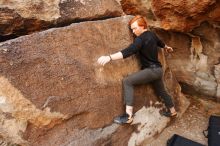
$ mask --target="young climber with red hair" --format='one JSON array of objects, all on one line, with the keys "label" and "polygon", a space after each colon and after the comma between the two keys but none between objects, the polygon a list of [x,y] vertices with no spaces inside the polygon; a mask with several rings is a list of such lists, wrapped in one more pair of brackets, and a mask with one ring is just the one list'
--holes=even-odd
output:
[{"label": "young climber with red hair", "polygon": [[133,99],[134,85],[144,84],[151,83],[157,95],[164,99],[165,104],[168,110],[163,112],[161,114],[168,117],[172,117],[178,115],[174,107],[174,104],[171,97],[167,92],[164,85],[162,78],[163,74],[162,66],[158,59],[158,52],[160,48],[164,48],[168,52],[172,52],[173,49],[164,44],[153,32],[149,31],[146,19],[143,16],[137,15],[130,20],[129,25],[132,31],[136,36],[133,43],[126,48],[116,53],[105,56],[99,56],[98,63],[104,66],[104,65],[112,60],[124,59],[134,54],[139,53],[139,57],[141,64],[141,70],[137,72],[130,75],[123,79],[124,98],[124,102],[126,107],[125,114],[119,116],[114,119],[114,122],[122,124],[125,123],[131,123],[133,119]]}]

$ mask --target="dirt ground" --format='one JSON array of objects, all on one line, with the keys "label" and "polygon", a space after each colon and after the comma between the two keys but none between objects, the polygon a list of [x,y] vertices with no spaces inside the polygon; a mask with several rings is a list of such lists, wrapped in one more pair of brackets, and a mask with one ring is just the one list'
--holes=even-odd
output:
[{"label": "dirt ground", "polygon": [[203,98],[191,97],[187,97],[190,99],[191,103],[189,107],[185,113],[180,117],[175,118],[177,119],[172,119],[169,125],[163,130],[164,131],[156,136],[155,135],[155,139],[145,146],[166,146],[166,143],[169,138],[172,137],[173,134],[177,134],[192,140],[198,142],[207,146],[207,138],[205,138],[203,134],[203,130],[206,130],[208,125],[209,116],[213,114],[214,115],[220,115],[220,103],[213,102],[212,100],[208,100]]}]

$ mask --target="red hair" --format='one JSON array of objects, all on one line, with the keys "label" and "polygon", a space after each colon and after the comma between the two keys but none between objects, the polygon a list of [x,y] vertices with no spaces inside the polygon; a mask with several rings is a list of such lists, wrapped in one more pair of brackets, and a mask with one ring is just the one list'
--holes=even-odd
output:
[{"label": "red hair", "polygon": [[145,17],[144,19],[144,17],[140,15],[136,15],[135,17],[130,20],[129,25],[132,26],[130,25],[136,21],[137,21],[138,26],[143,26],[144,28],[145,29],[146,29],[148,25],[147,26],[147,21]]}]

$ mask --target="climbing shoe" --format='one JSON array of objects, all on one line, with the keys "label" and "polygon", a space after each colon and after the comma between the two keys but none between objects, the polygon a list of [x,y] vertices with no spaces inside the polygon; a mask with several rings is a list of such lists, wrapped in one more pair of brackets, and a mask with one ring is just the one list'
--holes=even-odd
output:
[{"label": "climbing shoe", "polygon": [[173,113],[172,113],[169,111],[161,111],[161,113],[160,114],[167,117],[177,117],[178,116],[177,112]]},{"label": "climbing shoe", "polygon": [[114,122],[120,124],[128,124],[132,122],[133,120],[133,115],[130,119],[129,116],[126,112],[125,114],[119,116],[114,119]]}]

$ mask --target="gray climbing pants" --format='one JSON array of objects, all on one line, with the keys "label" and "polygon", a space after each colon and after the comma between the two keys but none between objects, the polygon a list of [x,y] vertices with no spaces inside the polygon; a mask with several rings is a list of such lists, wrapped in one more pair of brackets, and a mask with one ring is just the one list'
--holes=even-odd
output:
[{"label": "gray climbing pants", "polygon": [[134,85],[146,84],[148,83],[152,84],[153,88],[154,89],[157,96],[161,97],[164,101],[167,108],[170,108],[174,106],[171,96],[167,93],[166,89],[165,89],[162,77],[163,75],[163,71],[161,67],[156,67],[152,68],[146,68],[130,75],[123,79],[124,97],[124,101],[126,105],[133,106],[133,99],[134,89]]}]

